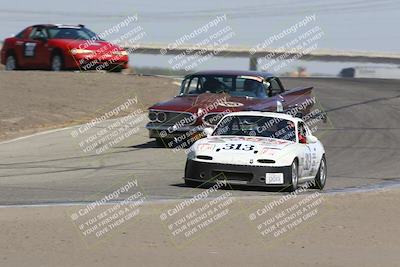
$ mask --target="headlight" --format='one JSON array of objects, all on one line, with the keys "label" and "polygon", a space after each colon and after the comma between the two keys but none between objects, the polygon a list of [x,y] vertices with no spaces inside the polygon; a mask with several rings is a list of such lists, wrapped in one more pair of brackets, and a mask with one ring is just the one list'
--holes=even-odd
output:
[{"label": "headlight", "polygon": [[115,55],[119,55],[124,56],[128,55],[127,51],[114,51],[113,54]]},{"label": "headlight", "polygon": [[157,113],[157,121],[162,123],[166,121],[167,120],[167,116],[166,113],[162,112],[158,112],[160,113]]},{"label": "headlight", "polygon": [[165,112],[161,112],[149,111],[148,117],[151,123],[152,122],[157,122],[162,123],[166,121],[167,119],[167,114]]},{"label": "headlight", "polygon": [[96,52],[92,50],[82,49],[72,49],[71,52],[73,55],[78,54],[93,54]]},{"label": "headlight", "polygon": [[148,117],[150,121],[151,122],[155,122],[157,119],[157,113],[156,113],[152,111],[150,111],[148,115]]}]

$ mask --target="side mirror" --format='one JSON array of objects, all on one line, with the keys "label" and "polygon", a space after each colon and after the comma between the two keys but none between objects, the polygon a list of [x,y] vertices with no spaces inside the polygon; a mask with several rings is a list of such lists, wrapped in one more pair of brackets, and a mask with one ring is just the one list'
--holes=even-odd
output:
[{"label": "side mirror", "polygon": [[213,128],[207,127],[208,128],[204,128],[203,132],[207,137],[211,136],[214,130]]},{"label": "side mirror", "polygon": [[318,141],[317,137],[316,137],[312,135],[309,135],[305,138],[307,139],[307,143],[316,143]]}]

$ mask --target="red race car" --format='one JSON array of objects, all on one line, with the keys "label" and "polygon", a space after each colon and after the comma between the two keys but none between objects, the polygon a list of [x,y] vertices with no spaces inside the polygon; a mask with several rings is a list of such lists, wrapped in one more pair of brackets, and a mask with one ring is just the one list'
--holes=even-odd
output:
[{"label": "red race car", "polygon": [[128,66],[128,53],[122,48],[116,45],[101,39],[93,32],[81,25],[73,26],[69,25],[47,24],[29,26],[14,37],[5,39],[1,52],[1,63],[6,66],[6,70],[27,69],[49,69],[54,71],[58,71],[66,69],[99,70],[120,71]]},{"label": "red race car", "polygon": [[246,71],[202,71],[186,76],[182,82],[179,95],[171,100],[155,104],[149,108],[149,123],[145,126],[149,131],[149,138],[155,138],[160,145],[176,146],[186,142],[186,146],[195,140],[205,127],[215,127],[221,118],[227,113],[241,111],[261,111],[284,112],[300,117],[309,113],[316,100],[311,95],[313,87],[297,88],[286,90],[279,79],[266,72]]}]

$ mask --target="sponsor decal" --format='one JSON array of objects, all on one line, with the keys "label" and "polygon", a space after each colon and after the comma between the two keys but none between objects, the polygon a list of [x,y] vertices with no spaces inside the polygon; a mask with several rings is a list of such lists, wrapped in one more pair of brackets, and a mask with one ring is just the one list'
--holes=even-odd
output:
[{"label": "sponsor decal", "polygon": [[244,105],[245,104],[243,104],[239,102],[232,102],[229,101],[221,103],[220,102],[219,106],[228,107],[240,107]]},{"label": "sponsor decal", "polygon": [[199,144],[198,149],[200,151],[207,151],[214,150],[212,149],[216,146],[215,145],[207,143],[203,144]]},{"label": "sponsor decal", "polygon": [[277,150],[276,149],[266,148],[268,147],[263,147],[261,150],[260,154],[263,155],[274,156],[276,154]]}]

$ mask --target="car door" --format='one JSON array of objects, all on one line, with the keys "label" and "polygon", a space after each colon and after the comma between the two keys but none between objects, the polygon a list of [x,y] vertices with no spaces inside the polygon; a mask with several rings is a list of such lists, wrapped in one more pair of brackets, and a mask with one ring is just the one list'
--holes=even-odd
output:
[{"label": "car door", "polygon": [[47,33],[44,27],[34,26],[30,32],[28,38],[24,39],[22,45],[22,55],[25,67],[30,68],[44,68],[49,66],[48,46],[47,39],[48,38]]},{"label": "car door", "polygon": [[[316,175],[319,168],[319,161],[322,156],[321,152],[320,145],[319,141],[314,143],[308,143],[307,141],[307,145],[309,149],[310,156],[309,160],[310,166],[308,176],[314,176]],[[304,125],[307,136],[312,135],[312,133],[311,131],[305,123]]]},{"label": "car door", "polygon": [[314,144],[310,144],[306,142],[306,137],[309,133],[307,132],[307,128],[303,122],[298,122],[297,131],[298,138],[299,142],[303,147],[301,155],[301,158],[299,166],[299,175],[301,178],[308,177],[311,175],[312,167],[313,156]]},{"label": "car door", "polygon": [[16,36],[15,45],[15,47],[14,47],[18,63],[19,67],[26,68],[27,66],[26,59],[28,59],[24,56],[25,50],[25,46],[24,44],[29,41],[29,35],[32,30],[32,27],[28,27],[22,32]]},{"label": "car door", "polygon": [[41,68],[48,68],[50,67],[50,63],[51,49],[49,49],[49,44],[48,39],[49,41],[49,36],[46,28],[44,27],[45,28],[38,29],[37,33],[34,39],[37,43],[36,48],[36,58],[37,66]]}]

